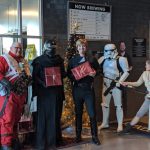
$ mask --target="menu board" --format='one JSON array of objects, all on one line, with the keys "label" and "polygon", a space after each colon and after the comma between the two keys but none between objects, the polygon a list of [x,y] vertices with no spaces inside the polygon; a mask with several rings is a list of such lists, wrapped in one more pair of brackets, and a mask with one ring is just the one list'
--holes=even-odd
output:
[{"label": "menu board", "polygon": [[[89,40],[111,40],[111,7],[109,6],[93,4],[84,3],[74,2],[68,2],[68,37],[70,34],[74,34],[74,32],[77,34],[84,34],[86,39]],[[75,30],[75,25],[79,26],[77,27],[79,28]]]}]

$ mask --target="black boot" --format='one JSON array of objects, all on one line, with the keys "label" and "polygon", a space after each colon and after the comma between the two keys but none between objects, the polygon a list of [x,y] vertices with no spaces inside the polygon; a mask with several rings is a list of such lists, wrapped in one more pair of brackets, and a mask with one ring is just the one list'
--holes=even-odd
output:
[{"label": "black boot", "polygon": [[63,145],[64,144],[63,141],[62,133],[61,122],[61,118],[60,120],[61,116],[61,111],[62,113],[61,108],[57,107],[59,108],[56,116],[56,145],[59,146]]},{"label": "black boot", "polygon": [[64,142],[62,136],[58,136],[60,137],[56,137],[56,146],[60,146],[64,145]]},{"label": "black boot", "polygon": [[63,144],[63,139],[61,130],[57,130],[56,128],[56,145],[59,146],[63,145],[64,143]]},{"label": "black boot", "polygon": [[75,142],[78,143],[82,141],[81,134],[82,133],[76,135],[76,137]]},{"label": "black boot", "polygon": [[99,136],[92,136],[92,139],[93,143],[97,145],[101,145],[100,141],[98,137]]},{"label": "black boot", "polygon": [[124,130],[118,133],[119,135],[123,135],[128,133],[132,131],[131,130],[134,128],[129,124],[131,123],[128,123],[125,128],[126,129],[122,129]]},{"label": "black boot", "polygon": [[75,138],[76,143],[78,143],[82,141],[81,135],[82,127],[82,116],[77,116],[76,114],[76,140]]},{"label": "black boot", "polygon": [[22,146],[18,138],[17,139],[13,139],[12,142],[12,144],[13,150],[21,150],[22,148]]},{"label": "black boot", "polygon": [[92,136],[92,140],[94,144],[99,145],[101,144],[97,134],[97,123],[95,118],[90,118],[91,132]]}]

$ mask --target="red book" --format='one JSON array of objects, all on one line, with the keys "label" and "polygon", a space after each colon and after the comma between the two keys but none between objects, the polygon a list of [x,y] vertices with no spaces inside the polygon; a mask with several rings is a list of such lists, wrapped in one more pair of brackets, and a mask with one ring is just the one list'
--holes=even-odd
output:
[{"label": "red book", "polygon": [[76,67],[71,70],[76,80],[78,80],[87,76],[91,73],[95,73],[95,71],[92,67],[91,69],[91,64],[90,66],[89,62],[86,62]]},{"label": "red book", "polygon": [[48,67],[46,68],[45,69],[45,75],[46,83],[46,87],[53,86],[57,86],[62,85],[61,75],[60,71],[60,67]]}]

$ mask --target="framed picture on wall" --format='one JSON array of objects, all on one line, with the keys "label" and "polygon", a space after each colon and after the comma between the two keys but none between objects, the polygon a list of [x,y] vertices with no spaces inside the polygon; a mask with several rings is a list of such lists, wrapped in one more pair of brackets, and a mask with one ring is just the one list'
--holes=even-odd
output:
[{"label": "framed picture on wall", "polygon": [[146,39],[144,38],[140,38],[134,37],[132,41],[132,56],[135,57],[146,57]]}]

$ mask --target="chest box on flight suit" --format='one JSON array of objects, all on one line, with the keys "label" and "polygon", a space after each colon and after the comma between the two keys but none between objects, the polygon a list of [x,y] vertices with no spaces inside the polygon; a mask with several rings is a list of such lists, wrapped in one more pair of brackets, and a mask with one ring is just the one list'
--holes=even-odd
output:
[{"label": "chest box on flight suit", "polygon": [[46,68],[45,69],[45,75],[46,83],[46,87],[53,86],[57,86],[62,85],[61,75],[60,71],[60,67],[48,67]]},{"label": "chest box on flight suit", "polygon": [[95,73],[95,71],[91,66],[89,63],[90,62],[86,62],[76,67],[71,70],[76,80],[80,80],[80,79],[85,77],[89,75],[91,73]]}]

